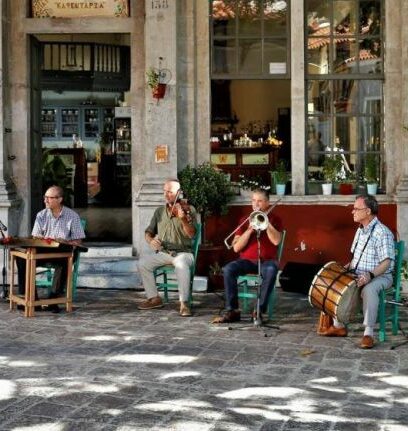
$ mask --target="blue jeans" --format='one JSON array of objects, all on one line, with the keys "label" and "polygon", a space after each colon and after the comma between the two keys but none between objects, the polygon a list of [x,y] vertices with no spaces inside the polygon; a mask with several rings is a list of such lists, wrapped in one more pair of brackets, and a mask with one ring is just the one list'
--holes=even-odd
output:
[{"label": "blue jeans", "polygon": [[[238,299],[238,291],[237,280],[239,276],[249,274],[258,274],[258,264],[249,260],[239,259],[229,263],[223,268],[225,292],[226,310],[236,310],[239,308]],[[269,296],[273,290],[278,270],[277,262],[272,260],[266,260],[261,263],[261,274],[262,280],[260,298],[260,302],[261,312],[265,312],[267,308]]]}]

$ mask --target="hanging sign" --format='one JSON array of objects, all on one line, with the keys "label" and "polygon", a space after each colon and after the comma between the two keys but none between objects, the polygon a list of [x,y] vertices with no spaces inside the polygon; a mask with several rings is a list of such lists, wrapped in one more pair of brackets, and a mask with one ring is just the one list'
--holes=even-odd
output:
[{"label": "hanging sign", "polygon": [[63,18],[96,17],[129,17],[129,0],[32,0],[32,16],[36,18],[42,17]]}]

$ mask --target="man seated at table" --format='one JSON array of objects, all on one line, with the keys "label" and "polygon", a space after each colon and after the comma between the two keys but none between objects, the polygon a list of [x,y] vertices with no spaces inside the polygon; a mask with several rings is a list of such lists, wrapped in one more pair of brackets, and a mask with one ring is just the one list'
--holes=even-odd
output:
[{"label": "man seated at table", "polygon": [[[32,232],[33,238],[47,238],[51,239],[62,240],[66,243],[73,246],[79,246],[85,235],[79,215],[74,211],[63,205],[63,188],[54,185],[47,190],[44,196],[45,208],[37,214]],[[67,269],[67,258],[55,259],[41,259],[36,265],[41,266],[47,265],[54,268],[51,298],[62,296],[66,287]],[[25,296],[26,276],[26,260],[21,258],[16,258],[18,273],[18,293]],[[57,314],[60,310],[57,304],[53,304],[47,308]],[[43,252],[55,252],[52,248],[43,250]],[[74,262],[78,254],[74,251]]]}]

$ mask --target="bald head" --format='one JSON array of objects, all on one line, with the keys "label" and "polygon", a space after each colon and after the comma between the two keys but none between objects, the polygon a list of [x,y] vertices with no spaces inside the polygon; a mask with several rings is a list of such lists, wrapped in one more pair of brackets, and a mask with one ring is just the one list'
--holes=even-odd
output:
[{"label": "bald head", "polygon": [[165,199],[167,203],[173,203],[176,199],[177,193],[180,189],[180,184],[178,180],[172,179],[170,179],[165,182],[163,189]]}]

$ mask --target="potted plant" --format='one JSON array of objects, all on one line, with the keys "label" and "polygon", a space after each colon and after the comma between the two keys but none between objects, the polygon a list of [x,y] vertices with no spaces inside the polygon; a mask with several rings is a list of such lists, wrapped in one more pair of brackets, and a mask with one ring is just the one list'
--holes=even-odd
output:
[{"label": "potted plant", "polygon": [[73,171],[72,167],[68,167],[60,156],[55,154],[51,154],[51,149],[47,149],[43,151],[42,158],[42,186],[43,194],[50,187],[54,185],[60,186],[64,191],[64,204],[69,205],[73,194],[72,183],[73,185],[72,177]]},{"label": "potted plant", "polygon": [[288,176],[286,168],[286,163],[283,159],[279,160],[276,166],[276,170],[272,172],[272,174],[274,182],[276,189],[276,194],[279,195],[284,195],[285,193],[286,184],[288,180]]},{"label": "potted plant", "polygon": [[378,180],[378,164],[377,155],[371,153],[367,153],[365,159],[364,171],[364,175],[367,185],[367,190],[368,194],[373,195],[377,194]]},{"label": "potted plant", "polygon": [[326,156],[324,160],[322,170],[323,168],[323,174],[325,182],[326,183],[322,184],[323,193],[328,195],[332,193],[333,184],[336,180],[339,172],[342,166],[341,155],[334,153]]},{"label": "potted plant", "polygon": [[178,174],[182,191],[185,198],[187,198],[189,204],[193,205],[200,215],[203,231],[203,243],[206,243],[205,236],[205,222],[208,216],[213,214],[220,215],[225,215],[228,211],[228,204],[232,199],[234,195],[230,182],[225,173],[215,168],[209,163],[202,163],[196,167],[192,167],[188,165],[182,170]]},{"label": "potted plant", "polygon": [[152,90],[152,92],[153,98],[160,99],[164,97],[166,89],[166,84],[161,82],[160,79],[160,70],[150,67],[146,73],[147,79],[147,84]]},{"label": "potted plant", "polygon": [[354,186],[356,178],[355,174],[352,172],[347,171],[344,177],[340,180],[339,187],[339,193],[343,195],[349,195],[353,193]]}]

